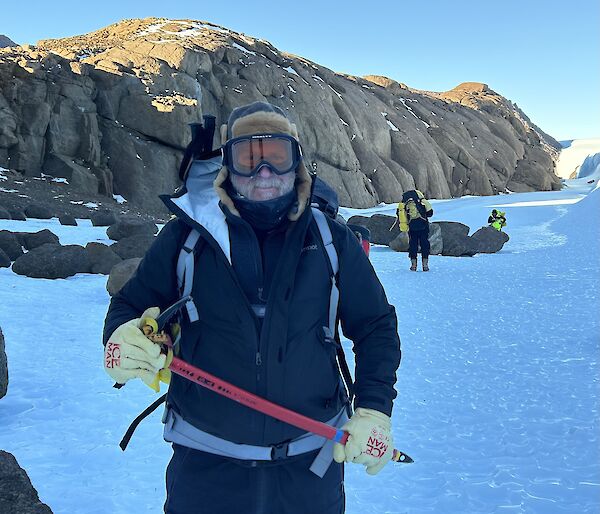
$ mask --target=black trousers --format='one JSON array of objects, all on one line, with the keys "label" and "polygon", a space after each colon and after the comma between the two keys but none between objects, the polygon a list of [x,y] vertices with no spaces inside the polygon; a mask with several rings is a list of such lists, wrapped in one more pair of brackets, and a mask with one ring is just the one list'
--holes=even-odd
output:
[{"label": "black trousers", "polygon": [[345,510],[345,500],[343,480],[343,465],[333,462],[324,477],[320,478],[308,470],[317,453],[316,451],[274,462],[234,460],[173,444],[174,454],[168,466],[166,475],[167,497],[164,510],[167,514],[343,514]]},{"label": "black trousers", "polygon": [[430,253],[429,232],[429,225],[425,228],[420,230],[415,230],[409,229],[408,236],[409,234],[409,256],[412,260],[417,258],[418,248],[420,245],[421,253],[423,258],[428,258]]}]

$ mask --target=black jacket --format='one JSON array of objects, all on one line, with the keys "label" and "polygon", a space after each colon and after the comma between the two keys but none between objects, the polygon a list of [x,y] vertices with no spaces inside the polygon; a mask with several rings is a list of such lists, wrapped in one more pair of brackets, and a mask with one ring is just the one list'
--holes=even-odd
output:
[{"label": "black jacket", "polygon": [[[166,204],[179,216],[163,228],[132,278],[111,301],[104,328],[104,343],[120,324],[137,317],[148,307],[157,306],[164,309],[178,299],[175,263],[191,225],[200,230],[205,243],[197,256],[192,294],[199,312],[200,320],[192,324],[184,316],[179,358],[253,393],[322,422],[334,416],[346,400],[340,382],[334,346],[324,340],[322,327],[327,325],[330,290],[329,264],[310,208],[270,243],[276,255],[261,256],[256,238],[241,219],[223,208],[231,242],[237,247],[230,252],[234,258],[240,240],[247,236],[245,244],[268,266],[269,286],[266,313],[263,324],[259,323],[235,271],[223,249],[210,232],[168,199]],[[395,395],[395,373],[400,361],[400,348],[395,310],[387,301],[384,291],[367,257],[350,230],[338,222],[328,219],[339,256],[339,314],[344,334],[353,341],[356,358],[355,406],[375,409],[390,415]],[[264,415],[173,374],[167,400],[186,420],[202,430],[237,443],[264,445],[275,444],[300,435],[301,430]]]}]

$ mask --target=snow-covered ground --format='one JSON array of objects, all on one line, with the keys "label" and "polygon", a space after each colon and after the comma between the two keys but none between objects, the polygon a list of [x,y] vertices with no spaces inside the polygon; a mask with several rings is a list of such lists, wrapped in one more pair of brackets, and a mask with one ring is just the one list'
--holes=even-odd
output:
[{"label": "snow-covered ground", "polygon": [[[574,173],[579,173],[580,169],[584,164],[587,157],[590,157],[600,153],[600,138],[591,138],[589,139],[580,139],[562,143],[564,147],[561,151],[556,166],[556,176],[567,179]],[[595,162],[596,166],[600,164],[600,159]]]},{"label": "snow-covered ground", "polygon": [[[492,207],[506,211],[511,239],[498,254],[461,258],[432,256],[430,273],[410,273],[408,258],[385,247],[374,247],[370,256],[391,302],[396,306],[403,351],[393,416],[395,445],[416,459],[413,465],[388,465],[377,477],[366,476],[361,466],[346,466],[347,513],[351,514],[414,513],[596,513],[600,511],[600,371],[597,366],[600,353],[599,190],[583,179],[569,182],[563,191],[466,198],[434,202],[435,219],[466,222],[474,230],[485,223]],[[105,288],[106,276],[80,275],[64,280],[29,279],[0,268],[0,323],[6,339],[10,378],[8,395],[0,401],[0,448],[12,452],[28,472],[43,501],[59,514],[119,514],[163,512],[165,469],[171,450],[161,437],[160,411],[141,424],[124,454],[117,445],[129,422],[157,396],[139,381],[117,391],[103,371],[100,336],[109,298]],[[64,244],[107,240],[104,231],[80,219],[78,227],[62,227],[56,220],[23,222],[0,220],[0,229],[33,231],[50,227]],[[382,206],[365,211],[343,210],[345,215],[380,212],[393,214],[395,206]],[[352,363],[350,343],[345,341],[348,359]]]}]

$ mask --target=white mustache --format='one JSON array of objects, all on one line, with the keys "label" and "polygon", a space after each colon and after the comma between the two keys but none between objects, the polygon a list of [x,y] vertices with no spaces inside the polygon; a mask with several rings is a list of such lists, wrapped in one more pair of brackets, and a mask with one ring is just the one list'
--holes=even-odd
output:
[{"label": "white mustache", "polygon": [[253,179],[253,186],[260,188],[280,188],[282,184],[282,180],[276,177],[267,178],[255,176]]}]

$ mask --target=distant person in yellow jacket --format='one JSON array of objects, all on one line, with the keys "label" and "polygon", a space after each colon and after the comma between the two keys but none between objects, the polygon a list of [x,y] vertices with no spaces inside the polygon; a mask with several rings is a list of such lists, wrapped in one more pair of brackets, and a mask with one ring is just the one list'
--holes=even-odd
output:
[{"label": "distant person in yellow jacket", "polygon": [[505,212],[503,212],[493,209],[490,216],[488,218],[488,224],[492,227],[499,231],[506,226],[506,221]]},{"label": "distant person in yellow jacket", "polygon": [[422,271],[429,271],[428,260],[430,252],[429,233],[429,223],[428,218],[433,215],[433,210],[428,200],[426,200],[422,192],[418,190],[411,190],[403,193],[402,201],[398,204],[397,215],[400,230],[403,232],[408,232],[409,240],[409,257],[411,261],[410,271],[417,271],[417,257],[419,245],[421,249],[422,261]]}]

